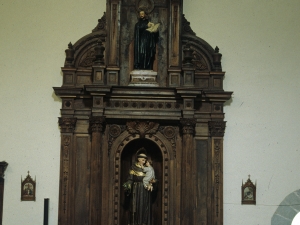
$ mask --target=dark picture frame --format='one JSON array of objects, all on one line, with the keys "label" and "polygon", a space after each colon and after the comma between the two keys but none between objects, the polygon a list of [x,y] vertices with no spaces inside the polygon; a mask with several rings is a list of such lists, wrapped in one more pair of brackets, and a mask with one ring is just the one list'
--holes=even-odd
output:
[{"label": "dark picture frame", "polygon": [[242,180],[241,195],[241,203],[244,204],[249,204],[256,205],[256,182],[255,185],[254,185],[250,178],[250,174],[248,179],[244,184]]},{"label": "dark picture frame", "polygon": [[36,199],[36,180],[33,180],[29,174],[29,170],[27,176],[23,181],[21,176],[21,201],[35,201]]}]

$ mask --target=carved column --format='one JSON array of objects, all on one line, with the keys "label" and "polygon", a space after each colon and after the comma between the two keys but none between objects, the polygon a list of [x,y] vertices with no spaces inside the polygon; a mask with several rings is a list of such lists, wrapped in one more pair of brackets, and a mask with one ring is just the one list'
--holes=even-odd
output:
[{"label": "carved column", "polygon": [[219,225],[223,225],[223,138],[225,130],[226,125],[226,121],[209,121],[208,123],[211,139],[211,165],[212,171],[211,184],[212,194],[211,205],[212,209],[211,216],[212,224]]},{"label": "carved column", "polygon": [[101,147],[102,143],[101,141],[102,133],[104,129],[105,117],[103,116],[95,116],[90,118],[90,130],[92,135],[91,158],[90,163],[91,161],[91,168],[90,191],[90,225],[96,225],[100,224],[101,216],[101,201],[102,195],[101,197],[102,189],[101,191],[102,183],[102,176],[101,165],[102,161],[101,152]]},{"label": "carved column", "polygon": [[8,163],[4,161],[3,161],[1,162],[0,163],[0,225],[2,225],[3,212],[3,208],[4,186],[4,173],[8,165]]},{"label": "carved column", "polygon": [[74,214],[73,210],[74,208],[74,183],[73,179],[72,174],[74,174],[72,162],[73,162],[73,133],[75,129],[77,118],[60,117],[59,120],[59,124],[61,128],[61,144],[60,171],[60,175],[59,200],[59,213],[58,218],[59,216],[58,223],[59,225],[63,225],[72,224],[72,217]]},{"label": "carved column", "polygon": [[193,222],[195,202],[195,187],[196,171],[194,167],[195,165],[195,161],[196,157],[194,147],[194,135],[195,129],[196,119],[190,118],[183,118],[180,120],[182,127],[182,160],[181,167],[182,165],[181,192],[181,213],[180,217],[181,219],[180,224],[184,225],[189,224],[194,224]]}]

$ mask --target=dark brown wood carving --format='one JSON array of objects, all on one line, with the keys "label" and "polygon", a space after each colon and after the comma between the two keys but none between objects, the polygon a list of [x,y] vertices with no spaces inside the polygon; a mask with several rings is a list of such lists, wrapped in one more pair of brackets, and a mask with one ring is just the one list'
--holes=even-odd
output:
[{"label": "dark brown wood carving", "polygon": [[[88,225],[111,224],[115,225],[128,224],[129,210],[123,185],[139,148],[145,148],[148,156],[153,162],[153,166],[158,183],[156,191],[151,203],[151,225],[223,224],[223,140],[225,129],[223,106],[225,102],[231,98],[232,92],[223,91],[223,79],[225,74],[222,70],[221,60],[222,56],[218,47],[213,48],[206,42],[196,35],[187,19],[182,13],[182,1],[172,0],[129,0],[123,1],[107,0],[107,10],[92,31],[73,44],[69,43],[66,51],[66,59],[62,68],[63,78],[62,86],[54,88],[55,94],[62,99],[61,116],[58,121],[61,128],[61,159],[60,164],[59,225]],[[154,86],[147,82],[147,77],[141,76],[138,84],[130,82],[134,59],[134,27],[137,22],[140,8],[146,12],[149,20],[156,24],[160,22],[159,39],[156,45],[156,59],[153,66],[153,72],[157,73]]]},{"label": "dark brown wood carving", "polygon": [[3,212],[3,208],[4,192],[4,177],[5,171],[8,165],[8,163],[4,161],[0,162],[0,225],[2,225]]}]

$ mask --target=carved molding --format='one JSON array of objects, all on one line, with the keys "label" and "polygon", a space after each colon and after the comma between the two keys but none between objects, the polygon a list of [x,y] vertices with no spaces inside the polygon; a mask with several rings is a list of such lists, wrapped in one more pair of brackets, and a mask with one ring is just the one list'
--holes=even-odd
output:
[{"label": "carved molding", "polygon": [[182,130],[183,134],[194,134],[195,130],[196,119],[192,118],[182,118],[181,117],[180,122],[182,126]]},{"label": "carved molding", "polygon": [[224,135],[226,125],[226,121],[209,121],[208,123],[210,135],[212,137],[223,137]]},{"label": "carved molding", "polygon": [[157,132],[159,125],[158,123],[152,122],[146,121],[148,122],[141,121],[143,122],[137,121],[129,121],[131,122],[127,122],[126,127],[127,125],[127,129],[130,134],[139,134],[141,138],[144,138],[146,134],[154,134]]},{"label": "carved molding", "polygon": [[59,125],[61,128],[61,133],[73,133],[74,131],[76,126],[77,118],[61,117],[59,119]]},{"label": "carved molding", "polygon": [[104,130],[105,122],[105,117],[103,116],[97,116],[93,117],[90,117],[89,121],[90,125],[90,130],[92,133],[95,132],[102,132]]},{"label": "carved molding", "polygon": [[182,104],[181,104],[177,102],[166,101],[164,102],[152,102],[144,101],[146,102],[136,101],[126,101],[110,100],[106,105],[107,107],[112,108],[119,108],[138,109],[164,109],[168,110],[177,109],[177,110],[182,109]]}]

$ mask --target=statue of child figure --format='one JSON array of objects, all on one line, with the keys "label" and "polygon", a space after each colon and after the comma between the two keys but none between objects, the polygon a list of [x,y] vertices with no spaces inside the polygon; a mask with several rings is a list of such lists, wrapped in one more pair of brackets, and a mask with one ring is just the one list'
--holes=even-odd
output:
[{"label": "statue of child figure", "polygon": [[155,173],[153,167],[151,166],[152,162],[150,159],[148,160],[147,160],[144,167],[143,166],[143,171],[145,174],[144,178],[143,179],[143,183],[146,190],[147,188],[147,190],[152,192],[153,188],[152,183],[155,183]]}]

